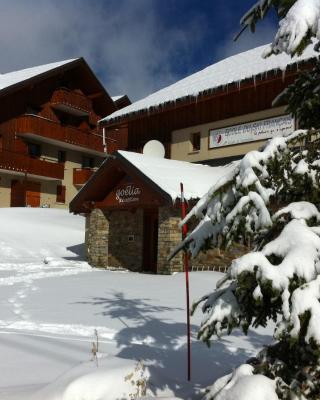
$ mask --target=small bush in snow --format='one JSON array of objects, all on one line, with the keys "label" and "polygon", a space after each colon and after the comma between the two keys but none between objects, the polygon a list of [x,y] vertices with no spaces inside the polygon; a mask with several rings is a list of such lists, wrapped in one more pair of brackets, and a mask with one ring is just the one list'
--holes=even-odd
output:
[{"label": "small bush in snow", "polygon": [[125,381],[129,381],[131,384],[133,388],[133,392],[129,394],[130,398],[130,400],[135,400],[140,398],[146,396],[147,388],[147,384],[148,378],[146,374],[145,373],[145,366],[142,360],[138,361],[135,367],[134,371],[125,377]]}]

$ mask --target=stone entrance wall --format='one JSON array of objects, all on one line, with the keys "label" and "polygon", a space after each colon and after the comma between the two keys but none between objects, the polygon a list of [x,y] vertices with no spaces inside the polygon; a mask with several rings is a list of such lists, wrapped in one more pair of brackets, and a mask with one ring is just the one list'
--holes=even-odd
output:
[{"label": "stone entrance wall", "polygon": [[[95,208],[87,218],[86,231],[86,238],[87,260],[91,266],[104,268],[111,267],[128,269],[134,271],[142,271],[143,257],[143,209],[138,209],[133,212],[116,210],[112,211],[103,211]],[[168,257],[180,242],[182,237],[179,227],[180,217],[180,209],[172,207],[160,207],[158,217],[158,242],[157,265],[157,273],[162,274],[167,274],[183,271],[183,256],[182,252],[177,255],[169,262]],[[242,246],[236,245],[226,252],[216,250],[210,250],[205,253],[201,253],[194,259],[190,260],[190,265],[192,270],[213,270],[224,271],[230,264],[233,259],[243,254],[249,250]]]},{"label": "stone entrance wall", "polygon": [[174,249],[180,242],[182,238],[181,234],[181,230],[178,225],[181,219],[180,215],[181,211],[177,208],[159,207],[159,218],[158,241],[158,273],[167,274],[175,272],[179,272],[183,270],[183,260],[182,253],[176,255],[169,263],[168,258]]},{"label": "stone entrance wall", "polygon": [[106,216],[101,209],[94,209],[86,218],[86,232],[85,236],[86,246],[86,252],[87,260],[89,264],[95,267],[106,267],[108,264],[108,248],[109,226],[109,222]]},{"label": "stone entrance wall", "polygon": [[108,267],[120,267],[128,269],[132,271],[141,271],[142,262],[143,240],[143,210],[138,208],[135,212],[127,211],[110,211],[106,213],[109,223],[109,236],[108,259]]},{"label": "stone entrance wall", "polygon": [[101,268],[112,267],[124,268],[140,272],[142,263],[143,224],[143,210],[137,210],[134,212],[114,210],[116,211],[104,211],[95,208],[87,218],[86,223],[86,249],[87,259],[90,265]]}]

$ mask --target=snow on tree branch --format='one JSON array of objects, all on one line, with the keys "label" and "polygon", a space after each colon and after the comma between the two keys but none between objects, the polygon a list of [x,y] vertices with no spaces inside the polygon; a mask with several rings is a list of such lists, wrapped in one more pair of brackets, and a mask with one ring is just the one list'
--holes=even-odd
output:
[{"label": "snow on tree branch", "polygon": [[[288,12],[286,16],[279,22],[279,28],[274,41],[268,50],[263,55],[265,58],[271,54],[277,54],[284,52],[290,55],[300,54],[311,41],[313,37],[320,39],[320,0],[297,0]],[[315,47],[319,47],[319,42]]]},{"label": "snow on tree branch", "polygon": [[[234,327],[241,326],[257,325],[274,315],[273,311],[282,314],[281,329],[277,330],[278,337],[286,329],[291,338],[298,338],[301,332],[300,318],[308,311],[312,314],[306,327],[306,340],[310,342],[311,338],[320,345],[320,305],[318,300],[320,296],[320,238],[306,222],[304,218],[308,218],[308,222],[315,219],[320,223],[320,214],[317,210],[313,210],[312,204],[305,204],[295,203],[291,209],[286,208],[278,212],[277,219],[287,215],[299,217],[291,220],[285,227],[279,236],[264,247],[262,251],[249,253],[233,261],[227,273],[226,283],[215,292],[204,297],[194,305],[194,309],[201,302],[205,302],[202,308],[205,315],[198,336],[203,340],[207,342],[213,334],[221,335],[223,330],[230,332]],[[254,308],[248,316],[247,303],[242,303],[245,296]],[[309,211],[298,212],[306,207]],[[243,285],[243,289],[239,290],[239,285]],[[306,285],[299,286],[302,281]],[[313,215],[310,211],[316,211]]]},{"label": "snow on tree branch", "polygon": [[249,400],[253,399],[262,400],[279,400],[275,392],[277,382],[261,375],[254,375],[254,369],[251,365],[243,364],[234,371],[234,372],[219,379],[209,388],[207,393],[203,400]]},{"label": "snow on tree branch", "polygon": [[[249,27],[254,33],[257,22],[265,18],[271,8],[274,8],[280,20],[279,24],[279,28],[274,40],[270,47],[266,50],[263,56],[267,57],[272,54],[277,54],[284,52],[290,55],[301,54],[309,43],[311,43],[313,38],[320,40],[320,0],[260,0],[252,6],[250,10],[244,15],[240,21],[242,28],[241,32],[236,36],[235,40],[239,37],[244,30]],[[319,42],[316,42],[315,49],[319,48]]]},{"label": "snow on tree branch", "polygon": [[[295,341],[303,329],[307,340],[312,340],[320,344],[320,335],[314,327],[320,326],[320,305],[318,300],[320,291],[318,276],[320,272],[320,213],[313,201],[320,202],[319,134],[317,131],[306,131],[300,130],[286,137],[275,138],[269,141],[262,150],[249,152],[228,176],[223,178],[198,203],[181,223],[186,223],[193,217],[199,218],[200,222],[179,247],[188,247],[193,256],[208,245],[208,240],[216,247],[227,246],[240,239],[244,244],[247,237],[257,249],[233,261],[224,280],[218,283],[216,291],[203,297],[193,305],[193,312],[201,302],[204,317],[198,336],[208,344],[213,334],[220,336],[223,332],[230,333],[233,328],[240,327],[246,332],[250,326],[266,325],[269,319],[276,320],[279,313],[283,318],[277,332],[278,335],[287,334]],[[308,301],[301,302],[303,294],[309,293]],[[306,317],[312,308],[312,317]],[[299,324],[303,318],[303,328]]]},{"label": "snow on tree branch", "polygon": [[[286,137],[273,138],[261,151],[254,151],[247,153],[230,174],[222,178],[212,188],[195,206],[181,223],[182,225],[188,222],[193,216],[201,220],[198,225],[175,250],[174,254],[186,245],[194,257],[205,245],[208,238],[215,247],[221,239],[226,247],[230,245],[241,236],[243,242],[254,242],[256,238],[264,233],[271,227],[272,223],[268,207],[271,198],[275,198],[281,191],[285,197],[293,182],[295,176],[298,181],[303,177],[314,181],[320,175],[316,166],[312,164],[315,160],[310,160],[310,165],[305,165],[304,157],[299,150],[290,152],[290,146],[297,146],[310,134],[306,131],[299,130]],[[282,163],[285,168],[279,168]],[[287,179],[289,173],[291,178]]]}]

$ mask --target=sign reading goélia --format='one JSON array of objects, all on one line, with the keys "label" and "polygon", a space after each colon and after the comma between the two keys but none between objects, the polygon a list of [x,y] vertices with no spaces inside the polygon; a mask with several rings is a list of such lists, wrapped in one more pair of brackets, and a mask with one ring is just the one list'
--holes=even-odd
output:
[{"label": "sign reading go\u00e9lia", "polygon": [[117,189],[115,194],[116,200],[120,203],[128,203],[137,202],[140,200],[141,190],[140,188],[136,186],[132,183],[131,183]]},{"label": "sign reading go\u00e9lia", "polygon": [[295,122],[291,115],[286,115],[284,116],[276,117],[243,124],[228,127],[219,129],[214,129],[209,131],[209,148],[215,148],[237,144],[267,139],[291,133],[295,130]]}]

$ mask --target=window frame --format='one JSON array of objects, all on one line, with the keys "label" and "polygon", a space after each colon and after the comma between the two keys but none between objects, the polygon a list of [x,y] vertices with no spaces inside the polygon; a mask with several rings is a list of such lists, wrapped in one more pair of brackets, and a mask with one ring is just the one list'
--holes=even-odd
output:
[{"label": "window frame", "polygon": [[[66,160],[66,156],[67,152],[64,150],[58,150],[58,156],[57,154],[58,163],[63,164],[65,164]],[[61,155],[62,155],[63,154],[62,160],[60,156]]]},{"label": "window frame", "polygon": [[65,204],[66,202],[66,186],[64,185],[58,184],[56,188],[56,202],[58,203]]},{"label": "window frame", "polygon": [[[190,145],[190,153],[197,153],[201,151],[201,132],[197,131],[199,132],[194,132],[190,133],[189,141]],[[195,146],[195,137],[197,137],[198,145],[199,146]]]}]

